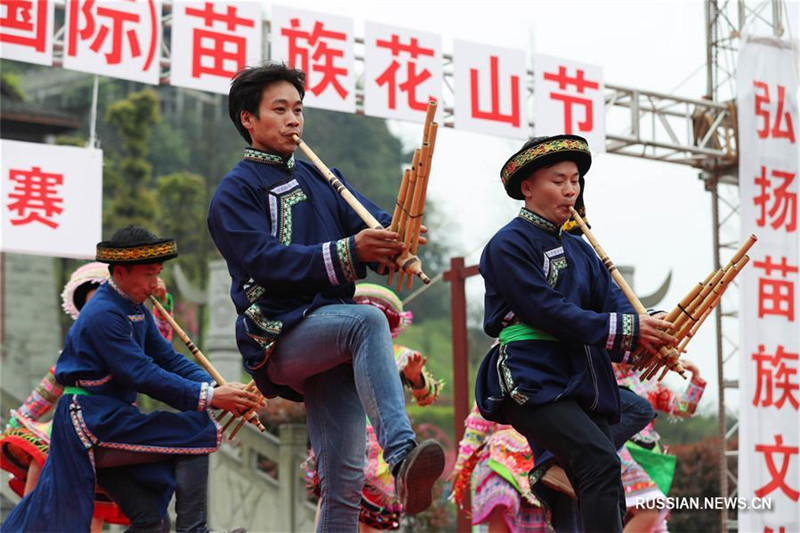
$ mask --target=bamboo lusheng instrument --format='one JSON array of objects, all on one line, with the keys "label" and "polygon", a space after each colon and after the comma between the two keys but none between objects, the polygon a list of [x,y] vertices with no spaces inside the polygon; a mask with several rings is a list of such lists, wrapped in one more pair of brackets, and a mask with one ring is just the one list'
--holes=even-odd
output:
[{"label": "bamboo lusheng instrument", "polygon": [[[648,312],[610,259],[584,221],[577,211],[572,206],[570,208],[574,219],[586,236],[589,241],[615,281],[633,307],[635,312],[640,315],[646,315]],[[669,369],[673,370],[685,378],[685,371],[678,361],[679,354],[675,348],[669,348],[662,346],[659,350],[658,362],[662,365],[666,365]]]},{"label": "bamboo lusheng instrument", "polygon": [[[428,140],[424,140],[419,164],[421,168],[420,173],[422,177],[418,186],[421,190],[419,194],[419,204],[415,210],[412,206],[412,212],[417,213],[411,220],[411,224],[406,230],[406,237],[405,241],[408,246],[409,253],[415,256],[418,249],[419,240],[429,180],[433,153],[435,148],[435,142],[438,131],[438,124],[432,121],[427,130],[428,136]],[[409,291],[412,287],[412,281],[410,276],[406,288]]]},{"label": "bamboo lusheng instrument", "polygon": [[[681,342],[679,346],[679,350],[681,353],[685,352],[686,347],[700,327],[717,306],[721,298],[722,294],[719,294],[715,296],[710,307],[705,311],[701,317],[691,328]],[[749,256],[745,256],[740,263],[736,263],[735,267],[739,272],[749,261]],[[728,289],[726,285],[725,290]]]},{"label": "bamboo lusheng instrument", "polygon": [[[233,429],[229,436],[229,440],[233,440],[243,426],[248,416],[256,416],[257,419],[256,409],[252,409],[244,414],[237,425]],[[257,387],[254,381],[252,381],[247,385],[246,390],[251,391],[256,391]],[[235,416],[226,424],[226,428],[235,420]]]},{"label": "bamboo lusheng instrument", "polygon": [[[198,362],[211,376],[219,385],[223,385],[227,383],[226,381],[205,356],[197,347],[169,313],[165,309],[155,296],[150,297],[153,304],[172,327],[174,331],[196,358]],[[262,433],[267,430],[261,423],[254,411],[249,411],[247,420],[256,426]],[[230,413],[235,417],[235,413]],[[249,416],[251,412],[253,416]]]},{"label": "bamboo lusheng instrument", "polygon": [[[432,160],[438,128],[438,124],[434,120],[438,103],[432,99],[428,105],[423,130],[423,138],[421,147],[415,150],[411,168],[405,170],[390,230],[400,232],[400,239],[406,244],[406,250],[401,256],[401,260],[406,256],[415,257],[417,253]],[[401,270],[396,287],[398,291],[402,288],[405,272]],[[389,273],[388,284],[392,285],[393,270]],[[406,288],[411,289],[412,281],[409,275]]]},{"label": "bamboo lusheng instrument", "polygon": [[[417,248],[422,214],[421,209],[424,204],[424,200],[421,196],[425,190],[425,184],[420,181],[424,177],[424,173],[418,173],[422,151],[416,150],[413,168],[405,174],[401,186],[402,204],[399,199],[396,207],[392,224],[389,229],[398,232],[401,240],[407,244],[404,253],[395,258],[396,265],[401,274],[413,274],[417,276],[426,284],[430,284],[430,278],[423,272],[420,259],[411,250]],[[331,185],[356,212],[370,229],[385,229],[374,217],[342,183],[321,160],[305,143],[298,135],[292,135],[293,139]],[[436,103],[430,101],[426,118],[426,127],[430,130],[432,118],[436,108]],[[427,169],[431,166],[428,158],[423,169]],[[409,230],[410,225],[417,229],[413,233]],[[422,188],[418,190],[417,183],[422,183]],[[426,130],[425,137],[430,136]],[[393,224],[398,221],[397,227]],[[391,270],[389,282],[391,282]],[[435,135],[435,126],[433,130]]]},{"label": "bamboo lusheng instrument", "polygon": [[[749,261],[750,257],[745,255],[741,260],[730,267],[711,293],[702,304],[696,308],[695,314],[700,317],[692,322],[687,322],[681,330],[676,336],[679,340],[678,350],[680,354],[686,352],[686,347],[698,330],[720,302],[722,296],[733,280]],[[663,379],[663,373],[659,380]]]},{"label": "bamboo lusheng instrument", "polygon": [[[418,174],[417,170],[421,155],[420,149],[416,149],[413,158],[412,167],[404,171],[403,180],[401,184],[401,191],[405,189],[402,200],[398,197],[395,211],[400,210],[396,219],[393,215],[389,230],[400,233],[400,240],[405,242],[405,234],[404,230],[409,223],[409,215],[411,211],[418,180]],[[389,272],[387,283],[388,285],[392,284],[395,269],[391,268]],[[384,273],[380,269],[378,273]],[[398,287],[402,284],[398,281]]]},{"label": "bamboo lusheng instrument", "polygon": [[[682,353],[699,328],[720,302],[723,295],[734,279],[749,261],[747,253],[758,239],[752,234],[733,255],[731,259],[724,267],[709,274],[704,281],[695,286],[680,302],[677,307],[670,312],[665,319],[675,324],[675,336],[678,341],[678,351]],[[642,354],[634,365],[634,369],[644,369],[643,376],[647,378],[652,377],[657,373],[659,366],[650,354]]]}]

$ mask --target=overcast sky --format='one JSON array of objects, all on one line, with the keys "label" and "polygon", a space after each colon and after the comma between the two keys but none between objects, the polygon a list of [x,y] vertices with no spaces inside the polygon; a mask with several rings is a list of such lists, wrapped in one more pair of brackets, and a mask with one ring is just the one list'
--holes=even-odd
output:
[{"label": "overcast sky", "polygon": [[[571,59],[602,66],[606,83],[696,98],[703,96],[706,87],[704,10],[702,1],[676,2],[635,1],[628,2],[508,1],[348,1],[294,0],[283,5],[355,18],[355,36],[363,37],[365,20],[421,30],[442,35],[444,53],[452,52],[453,39],[467,40]],[[703,279],[713,268],[710,194],[706,192],[695,168],[615,155],[597,155],[587,176],[586,197],[588,214],[598,238],[615,263],[635,266],[637,293],[650,294],[672,270],[672,287],[662,305],[670,309],[692,285]],[[499,180],[499,170],[506,159],[520,147],[522,142],[443,128],[438,138],[429,192],[454,229],[457,252],[468,255],[467,262],[475,263],[486,240],[519,211],[521,203],[506,197]],[[713,323],[708,323],[692,343],[689,355],[700,367],[709,384],[703,406],[716,409],[716,362]],[[411,145],[417,144],[422,130],[418,124],[390,122],[391,129]],[[483,295],[483,283],[476,278],[468,286],[470,305],[480,305]],[[797,39],[797,2],[788,3],[790,34]],[[736,355],[726,366],[726,378],[738,376]],[[736,394],[727,393],[728,409],[738,410]],[[732,327],[726,334],[738,340],[738,332]],[[669,382],[682,387],[678,377]],[[738,238],[736,231],[728,237]]]}]

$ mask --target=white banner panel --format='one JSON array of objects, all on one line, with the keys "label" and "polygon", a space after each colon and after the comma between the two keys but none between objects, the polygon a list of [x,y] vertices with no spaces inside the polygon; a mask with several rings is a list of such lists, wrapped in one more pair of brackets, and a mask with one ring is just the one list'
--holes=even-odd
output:
[{"label": "white banner panel", "polygon": [[2,155],[2,178],[0,182],[0,196],[2,200],[2,234],[0,251],[61,257],[94,258],[96,243],[101,240],[102,224],[102,150],[4,140],[0,140]]},{"label": "white banner panel", "polygon": [[757,497],[771,500],[772,510],[739,510],[739,531],[776,533],[800,530],[800,366],[798,359],[800,348],[800,279],[798,275],[798,128],[800,124],[798,109],[798,54],[788,43],[769,38],[744,38],[739,55],[737,78],[739,146],[739,172],[742,238],[754,233],[759,239],[750,253],[751,261],[740,276],[740,403],[739,424],[738,495],[747,500]]},{"label": "white banner panel", "polygon": [[353,19],[277,6],[272,8],[271,31],[271,60],[282,61],[293,67],[302,69],[307,75],[304,103],[311,107],[355,113],[356,109],[355,91],[356,87]]},{"label": "white banner panel", "polygon": [[54,2],[50,0],[40,0],[36,1],[8,1],[0,2],[0,58],[52,66],[53,30],[53,22]]},{"label": "white banner panel", "polygon": [[244,66],[260,64],[262,57],[262,21],[261,4],[254,2],[174,2],[173,9],[170,85],[208,91],[228,95],[231,78]]},{"label": "white banner panel", "polygon": [[162,3],[154,0],[117,1],[109,0],[72,0],[67,2],[66,15],[65,49],[63,61],[64,68],[85,72],[157,85],[159,81],[160,69],[161,15]]},{"label": "white banner panel", "polygon": [[463,41],[454,41],[455,127],[476,132],[523,139],[527,139],[530,135],[527,119],[525,86],[526,72],[525,52],[518,50],[510,49]]},{"label": "white banner panel", "polygon": [[534,123],[534,132],[536,136],[546,135],[571,134],[586,137],[593,152],[605,152],[605,116],[604,89],[602,67],[544,55],[535,55],[533,59],[534,85],[533,111]]},{"label": "white banner panel", "polygon": [[367,22],[365,29],[364,92],[364,114],[385,118],[424,122],[428,101],[432,99],[441,101],[443,73],[441,37],[437,35]]}]

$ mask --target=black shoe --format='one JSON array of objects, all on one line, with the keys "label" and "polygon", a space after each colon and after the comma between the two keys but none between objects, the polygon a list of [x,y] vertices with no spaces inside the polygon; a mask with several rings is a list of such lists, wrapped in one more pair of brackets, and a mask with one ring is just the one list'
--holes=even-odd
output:
[{"label": "black shoe", "polygon": [[427,509],[432,504],[432,488],[443,472],[445,464],[444,450],[438,442],[429,439],[422,442],[410,452],[401,464],[396,479],[396,493],[406,513],[410,515],[415,515]]}]

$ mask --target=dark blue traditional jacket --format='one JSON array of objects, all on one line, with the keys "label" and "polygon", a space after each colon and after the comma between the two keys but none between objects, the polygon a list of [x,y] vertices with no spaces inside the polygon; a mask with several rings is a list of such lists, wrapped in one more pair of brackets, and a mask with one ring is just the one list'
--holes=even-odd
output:
[{"label": "dark blue traditional jacket", "polygon": [[[354,211],[311,164],[247,148],[243,159],[225,176],[214,194],[208,216],[208,226],[214,242],[226,261],[231,278],[231,296],[237,310],[236,337],[246,371],[253,377],[262,393],[269,398],[278,395],[299,401],[300,397],[293,389],[272,384],[267,377],[266,366],[280,336],[299,323],[308,312],[325,305],[353,303],[354,281],[366,276],[366,265],[356,259],[354,236],[367,226]],[[390,223],[392,217],[349,186],[337,169],[331,169],[337,176],[384,227]]]},{"label": "dark blue traditional jacket", "polygon": [[[68,332],[65,346],[56,365],[55,378],[63,385],[77,387],[83,391],[66,389],[54,412],[49,454],[36,488],[17,505],[3,524],[3,531],[89,531],[95,499],[95,453],[102,449],[161,454],[207,454],[219,449],[221,429],[209,412],[213,381],[207,372],[174,350],[173,345],[162,337],[148,308],[132,301],[108,282],[99,287]],[[160,511],[164,515],[175,486],[172,461],[122,467],[128,470],[136,481],[158,496]],[[155,411],[144,414],[134,403],[139,391],[166,403],[182,412]]]},{"label": "dark blue traditional jacket", "polygon": [[206,371],[176,351],[171,343],[160,334],[151,312],[145,305],[136,303],[114,288],[112,281],[102,285],[70,329],[62,352],[57,362],[55,376],[58,382],[64,385],[81,387],[91,393],[113,398],[131,405],[140,392],[162,401],[181,411],[205,411],[208,407],[208,400],[212,378]]},{"label": "dark blue traditional jacket", "polygon": [[544,218],[524,208],[519,215],[494,235],[483,251],[479,268],[486,284],[484,330],[490,337],[499,337],[503,328],[522,323],[537,331],[542,339],[514,341],[497,345],[484,357],[476,383],[476,399],[482,415],[489,420],[505,423],[499,407],[507,398],[533,407],[565,398],[575,399],[585,410],[607,416],[613,423],[619,418],[619,395],[610,361],[622,361],[635,349],[638,336],[638,317],[593,250],[583,239],[565,232]]}]

